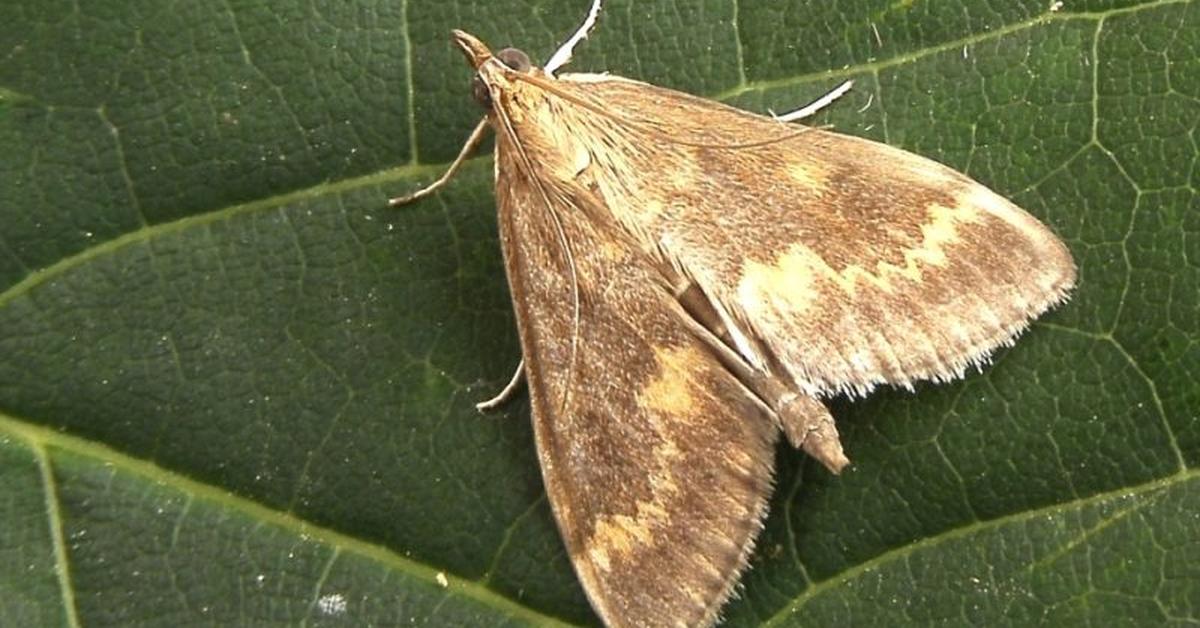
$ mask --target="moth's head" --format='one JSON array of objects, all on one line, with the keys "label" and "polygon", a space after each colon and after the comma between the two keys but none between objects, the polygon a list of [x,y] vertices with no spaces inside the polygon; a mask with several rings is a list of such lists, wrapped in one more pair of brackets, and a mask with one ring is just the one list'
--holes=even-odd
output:
[{"label": "moth's head", "polygon": [[514,48],[505,48],[493,54],[482,41],[467,33],[459,30],[452,30],[452,40],[464,54],[468,62],[476,71],[472,81],[473,95],[477,102],[486,109],[491,109],[493,104],[492,94],[500,86],[510,84],[506,76],[512,73],[530,73],[535,70],[528,56],[521,50]]}]

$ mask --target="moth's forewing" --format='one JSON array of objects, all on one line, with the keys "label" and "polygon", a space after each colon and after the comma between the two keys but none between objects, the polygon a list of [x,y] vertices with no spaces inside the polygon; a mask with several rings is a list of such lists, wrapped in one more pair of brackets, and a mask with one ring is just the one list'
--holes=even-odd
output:
[{"label": "moth's forewing", "polygon": [[502,133],[497,139],[499,227],[526,365],[538,452],[548,496],[575,568],[595,609],[609,625],[710,625],[738,578],[761,524],[770,487],[775,427],[746,389],[716,360],[708,346],[689,331],[663,277],[629,239],[589,219],[578,207],[566,203],[549,206],[513,156],[513,147]]},{"label": "moth's forewing", "polygon": [[1075,266],[1065,245],[1036,219],[979,183],[931,160],[869,140],[813,129],[805,130],[704,99],[616,77],[567,74],[553,84],[555,91],[598,108],[582,107],[566,98],[552,99],[544,111],[560,128],[571,129],[571,139],[558,149],[589,153],[588,167],[575,178],[583,188],[590,184],[602,194],[604,208],[648,249],[695,280],[729,317],[744,357],[760,365],[777,360],[801,390],[810,394],[864,393],[881,382],[907,386],[919,380],[949,380],[1014,338],[1031,320],[1066,297],[1075,280]]}]

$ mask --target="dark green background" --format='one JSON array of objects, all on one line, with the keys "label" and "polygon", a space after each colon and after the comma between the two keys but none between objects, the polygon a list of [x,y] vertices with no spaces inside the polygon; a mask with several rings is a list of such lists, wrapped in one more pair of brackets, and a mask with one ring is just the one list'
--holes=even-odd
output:
[{"label": "dark green background", "polygon": [[[0,24],[0,624],[514,625],[594,622],[563,552],[543,494],[523,400],[483,418],[471,406],[504,383],[519,357],[495,234],[489,157],[477,158],[443,194],[397,211],[384,203],[442,171],[479,114],[469,95],[469,72],[446,39],[453,26],[544,59],[582,17],[587,0],[451,2],[389,0],[165,3],[160,0],[71,2],[6,2]],[[781,449],[776,497],[740,599],[727,607],[729,625],[1004,624],[1194,624],[1200,617],[1200,244],[1200,2],[1070,1],[1053,13],[1048,0],[774,2],[743,0],[611,1],[593,38],[582,45],[571,68],[619,73],[764,111],[793,108],[850,77],[856,89],[817,120],[944,161],[1016,200],[1064,236],[1080,266],[1080,286],[1071,304],[1046,317],[990,368],[961,382],[834,403],[853,468],[835,479],[796,452]]]}]

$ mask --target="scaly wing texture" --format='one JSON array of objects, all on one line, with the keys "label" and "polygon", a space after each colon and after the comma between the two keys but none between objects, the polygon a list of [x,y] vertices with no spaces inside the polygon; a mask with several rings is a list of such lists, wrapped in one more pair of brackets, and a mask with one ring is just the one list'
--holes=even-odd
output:
[{"label": "scaly wing texture", "polygon": [[497,145],[497,191],[501,237],[526,364],[537,446],[547,493],[573,564],[595,609],[609,625],[711,625],[742,569],[761,524],[770,488],[775,427],[742,387],[687,327],[661,276],[628,241],[565,203],[551,210],[511,154],[512,147],[500,133]]},{"label": "scaly wing texture", "polygon": [[568,154],[567,163],[583,165],[575,180],[596,195],[639,244],[696,281],[723,315],[743,356],[753,364],[779,364],[808,394],[864,393],[881,382],[908,386],[917,380],[949,380],[1014,338],[1033,318],[1065,298],[1075,279],[1075,266],[1064,244],[1033,217],[987,188],[936,162],[869,140],[790,125],[685,94],[619,78],[593,75],[563,75],[553,89],[576,100],[550,97],[539,115],[552,116],[561,132],[549,142]]}]

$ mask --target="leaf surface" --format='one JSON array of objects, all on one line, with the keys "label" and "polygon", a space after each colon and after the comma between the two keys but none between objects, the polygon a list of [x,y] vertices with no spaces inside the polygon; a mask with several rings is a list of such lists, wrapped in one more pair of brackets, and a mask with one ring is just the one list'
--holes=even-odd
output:
[{"label": "leaf surface", "polygon": [[[545,501],[523,399],[483,418],[471,406],[501,388],[519,357],[495,232],[490,157],[477,157],[443,193],[397,211],[384,203],[443,171],[479,114],[469,96],[469,71],[447,41],[449,28],[469,30],[495,46],[518,45],[543,60],[583,16],[587,1],[236,3],[71,3],[22,1],[8,8],[0,32],[0,494],[0,625],[315,624],[535,625],[596,622],[570,569]],[[865,2],[793,3],[741,0],[611,1],[571,68],[622,74],[762,111],[793,109],[851,77],[856,88],[815,121],[941,160],[1016,200],[1065,237],[1080,266],[1080,287],[1070,304],[1046,317],[989,368],[960,382],[834,404],[853,469],[835,479],[793,450],[778,450],[778,490],[741,597],[725,610],[729,625],[1193,623],[1200,619],[1200,488],[1195,468],[1200,459],[1200,2],[1178,1]]]}]

